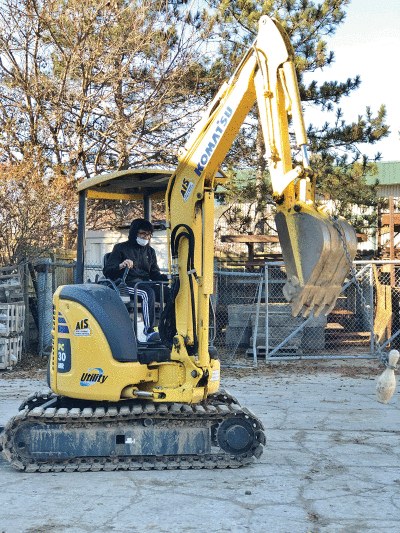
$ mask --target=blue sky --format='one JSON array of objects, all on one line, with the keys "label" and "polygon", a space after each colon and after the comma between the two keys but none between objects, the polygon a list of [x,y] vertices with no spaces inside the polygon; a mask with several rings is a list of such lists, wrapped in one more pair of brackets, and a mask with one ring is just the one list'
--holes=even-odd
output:
[{"label": "blue sky", "polygon": [[[319,82],[326,80],[344,81],[359,74],[362,82],[361,87],[353,92],[351,96],[342,100],[340,104],[346,121],[356,121],[359,114],[365,114],[365,109],[368,104],[375,115],[382,103],[387,107],[387,122],[390,126],[391,133],[388,138],[371,146],[360,145],[361,151],[371,157],[378,151],[382,153],[382,161],[400,161],[400,79],[400,0],[353,0],[346,10],[346,19],[333,36],[326,38],[328,49],[335,53],[335,64],[311,75],[305,81],[315,79]],[[311,123],[318,124],[326,121],[333,122],[335,114],[319,113],[305,108],[305,124]]]}]

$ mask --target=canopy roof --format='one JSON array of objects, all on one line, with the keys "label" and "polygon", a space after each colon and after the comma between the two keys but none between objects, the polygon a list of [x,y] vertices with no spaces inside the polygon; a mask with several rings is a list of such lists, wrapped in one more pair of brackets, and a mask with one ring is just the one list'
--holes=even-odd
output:
[{"label": "canopy roof", "polygon": [[81,182],[78,187],[78,193],[86,191],[89,198],[121,199],[134,200],[140,200],[145,197],[149,197],[153,199],[163,199],[167,188],[169,180],[174,171],[148,168],[138,168],[100,174]]}]

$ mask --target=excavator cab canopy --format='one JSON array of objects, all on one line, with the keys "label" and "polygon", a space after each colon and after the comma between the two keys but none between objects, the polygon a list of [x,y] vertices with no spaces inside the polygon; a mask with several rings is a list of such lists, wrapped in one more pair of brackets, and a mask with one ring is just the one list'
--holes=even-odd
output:
[{"label": "excavator cab canopy", "polygon": [[151,221],[151,200],[164,199],[169,180],[175,170],[165,170],[149,168],[136,168],[131,169],[96,175],[81,182],[78,187],[79,201],[78,229],[77,252],[77,264],[75,272],[75,283],[83,283],[85,256],[87,198],[97,199],[142,201],[144,205],[144,218]]},{"label": "excavator cab canopy", "polygon": [[147,197],[155,199],[164,198],[169,179],[174,170],[165,170],[149,168],[137,168],[101,174],[85,180],[80,183],[77,190],[79,194],[84,193],[88,198],[92,198],[136,200],[140,201]]}]

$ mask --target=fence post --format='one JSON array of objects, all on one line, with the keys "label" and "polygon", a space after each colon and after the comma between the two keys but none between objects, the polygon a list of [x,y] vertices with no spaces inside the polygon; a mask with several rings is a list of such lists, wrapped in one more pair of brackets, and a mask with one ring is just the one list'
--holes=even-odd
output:
[{"label": "fence post", "polygon": [[[260,282],[258,290],[257,305],[256,309],[255,326],[253,333],[253,358],[255,366],[256,368],[258,364],[257,357],[257,343],[258,325],[260,309],[262,291],[263,283],[263,279],[264,278],[260,277]],[[250,316],[251,318],[251,314],[250,312]]]},{"label": "fence post", "polygon": [[56,267],[54,266],[56,262],[56,257],[55,253],[53,253],[50,255],[51,261],[52,264],[53,262],[53,268],[51,269],[52,279],[52,293],[53,295],[56,290]]},{"label": "fence post", "polygon": [[49,286],[48,280],[50,261],[51,260],[48,258],[38,260],[37,265],[42,265],[39,269],[37,268],[38,297],[39,319],[39,354],[41,358],[46,353],[45,349],[51,346],[51,342],[52,338],[51,334],[53,317],[52,300],[52,293],[51,286]]},{"label": "fence post", "polygon": [[372,356],[375,352],[375,345],[374,322],[374,286],[373,267],[371,263],[369,271],[370,287],[370,333],[371,337],[370,342],[370,348],[371,354]]},{"label": "fence post", "polygon": [[25,308],[24,334],[23,341],[23,347],[26,352],[30,347],[30,334],[29,319],[30,315],[29,310],[30,312],[29,305],[29,271],[28,264],[26,261],[23,265],[23,296]]},{"label": "fence post", "polygon": [[265,348],[266,352],[265,355],[265,359],[267,362],[269,351],[269,268],[267,263],[265,263]]}]

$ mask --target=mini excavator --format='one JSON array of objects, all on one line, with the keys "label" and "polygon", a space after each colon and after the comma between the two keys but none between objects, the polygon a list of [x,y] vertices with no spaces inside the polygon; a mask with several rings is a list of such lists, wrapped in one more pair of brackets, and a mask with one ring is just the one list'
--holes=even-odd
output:
[{"label": "mini excavator", "polygon": [[[144,349],[138,344],[128,311],[119,294],[112,286],[100,283],[80,283],[59,287],[54,294],[53,350],[49,361],[48,380],[52,392],[35,394],[22,404],[19,413],[8,422],[2,434],[3,455],[15,468],[29,472],[65,471],[240,467],[250,463],[262,454],[265,438],[261,421],[226,392],[219,390],[220,366],[215,348],[209,346],[209,300],[213,290],[213,259],[214,189],[227,179],[218,171],[242,123],[255,102],[258,106],[277,211],[276,222],[288,279],[284,292],[292,307],[293,314],[328,313],[334,305],[355,254],[357,241],[354,230],[340,217],[334,222],[315,205],[315,179],[307,154],[307,141],[294,64],[294,51],[282,26],[268,16],[261,16],[257,37],[228,82],[223,84],[179,156],[179,164],[169,180],[165,195],[168,239],[170,249],[168,298],[160,319],[159,330],[162,342]],[[294,126],[296,142],[302,161],[295,164],[290,150],[289,120]]]}]

